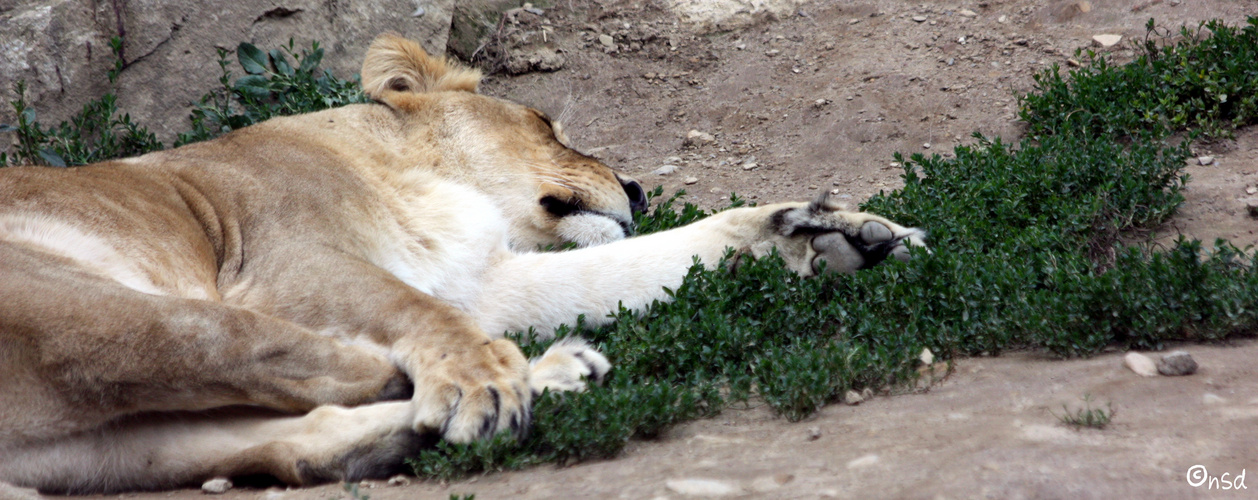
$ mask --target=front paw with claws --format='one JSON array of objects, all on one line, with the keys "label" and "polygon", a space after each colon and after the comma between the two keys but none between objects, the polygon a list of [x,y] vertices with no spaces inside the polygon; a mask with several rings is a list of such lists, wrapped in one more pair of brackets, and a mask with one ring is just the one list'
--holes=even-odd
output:
[{"label": "front paw with claws", "polygon": [[519,439],[527,434],[532,419],[531,410],[532,392],[527,384],[529,369],[528,364],[516,345],[510,341],[499,339],[457,355],[450,355],[433,368],[420,371],[413,398],[416,410],[413,428],[421,433],[437,432],[450,442],[467,442],[490,437],[501,431],[510,432]]}]

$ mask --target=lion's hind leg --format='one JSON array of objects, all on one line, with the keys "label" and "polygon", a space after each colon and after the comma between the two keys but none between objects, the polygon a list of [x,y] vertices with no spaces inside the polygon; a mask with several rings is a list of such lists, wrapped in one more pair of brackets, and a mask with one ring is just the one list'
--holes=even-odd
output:
[{"label": "lion's hind leg", "polygon": [[385,477],[405,471],[404,459],[436,439],[417,435],[409,425],[413,415],[412,406],[406,401],[381,403],[351,408],[324,406],[302,416],[285,416],[259,409],[236,409],[194,414],[147,414],[96,430],[76,434],[51,442],[36,442],[5,451],[0,458],[0,468],[13,483],[51,493],[103,492],[197,485],[214,477],[269,476],[288,485],[307,485],[333,480],[347,481]]}]

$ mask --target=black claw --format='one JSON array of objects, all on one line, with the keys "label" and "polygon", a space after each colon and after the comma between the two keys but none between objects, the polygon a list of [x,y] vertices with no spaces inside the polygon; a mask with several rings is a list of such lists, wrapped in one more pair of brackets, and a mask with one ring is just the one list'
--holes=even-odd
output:
[{"label": "black claw", "polygon": [[478,432],[478,439],[484,439],[492,436],[496,428],[497,414],[486,414],[483,419],[481,426]]},{"label": "black claw", "polygon": [[492,412],[496,415],[500,414],[501,410],[501,396],[499,392],[495,387],[490,386],[486,388],[491,395],[493,400],[494,412]]},{"label": "black claw", "polygon": [[440,432],[440,436],[446,436],[455,417],[458,413],[461,402],[463,396],[463,392],[461,388],[456,388],[457,394],[455,401],[451,406],[450,412],[446,419],[443,423]]}]

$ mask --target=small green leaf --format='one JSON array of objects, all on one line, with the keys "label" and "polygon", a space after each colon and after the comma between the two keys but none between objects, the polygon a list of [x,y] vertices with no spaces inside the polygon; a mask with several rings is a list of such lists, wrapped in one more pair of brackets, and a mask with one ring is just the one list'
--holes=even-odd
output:
[{"label": "small green leaf", "polygon": [[323,48],[315,48],[313,51],[303,57],[298,72],[305,74],[310,73],[319,65],[324,54]]},{"label": "small green leaf", "polygon": [[246,72],[253,75],[260,75],[266,73],[269,65],[268,56],[255,46],[246,42],[241,42],[238,47],[237,52],[239,62]]},{"label": "small green leaf", "polygon": [[269,97],[272,91],[267,87],[268,81],[265,77],[258,75],[247,75],[236,80],[234,87],[235,90],[255,99],[263,99]]},{"label": "small green leaf", "polygon": [[37,152],[47,165],[57,167],[67,167],[65,160],[59,155],[49,149],[44,149]]},{"label": "small green leaf", "polygon": [[278,49],[274,49],[270,53],[271,62],[273,63],[277,73],[288,76],[292,76],[294,71],[283,52]]}]

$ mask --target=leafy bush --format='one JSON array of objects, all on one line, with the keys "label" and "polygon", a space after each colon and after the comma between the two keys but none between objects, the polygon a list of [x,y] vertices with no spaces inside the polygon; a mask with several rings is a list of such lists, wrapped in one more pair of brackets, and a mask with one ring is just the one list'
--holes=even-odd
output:
[{"label": "leafy bush", "polygon": [[338,79],[328,71],[318,69],[325,51],[314,41],[310,49],[294,53],[294,41],[290,39],[288,45],[265,52],[253,45],[241,42],[235,52],[239,64],[246,74],[233,81],[227,49],[218,49],[221,88],[204,95],[191,114],[192,130],[180,135],[176,145],[204,140],[275,117],[311,112],[370,100],[362,92],[356,76],[353,80]]},{"label": "leafy bush", "polygon": [[1062,77],[1056,66],[1035,76],[1036,90],[1023,98],[1020,117],[1029,124],[1032,133],[1040,135],[1085,132],[1094,137],[1163,137],[1173,132],[1188,129],[1214,136],[1227,136],[1232,129],[1258,122],[1258,48],[1258,18],[1251,17],[1243,28],[1230,27],[1217,20],[1203,23],[1194,30],[1180,27],[1178,41],[1170,30],[1158,29],[1151,18],[1146,26],[1146,37],[1137,47],[1142,53],[1133,63],[1115,67],[1088,50],[1091,64]]},{"label": "leafy bush", "polygon": [[[88,102],[75,117],[54,127],[45,128],[38,122],[35,110],[28,107],[25,101],[25,83],[20,81],[13,86],[18,99],[11,102],[17,117],[17,125],[0,124],[0,133],[16,132],[17,146],[13,153],[0,153],[0,167],[22,164],[62,167],[83,165],[108,159],[138,155],[163,148],[162,144],[147,129],[132,122],[128,113],[118,117],[115,94],[109,93],[96,100]],[[124,65],[120,55],[122,40],[115,36],[109,42],[115,58],[115,67],[107,74],[113,83]]]}]

